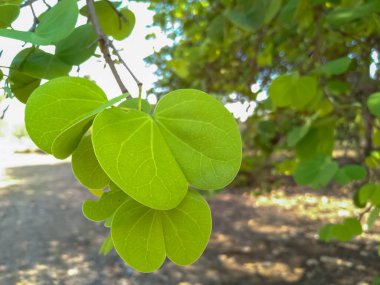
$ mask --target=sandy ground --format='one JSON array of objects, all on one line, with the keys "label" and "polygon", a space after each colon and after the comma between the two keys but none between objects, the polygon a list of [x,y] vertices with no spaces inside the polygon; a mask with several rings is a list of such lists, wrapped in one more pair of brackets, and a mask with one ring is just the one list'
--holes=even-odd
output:
[{"label": "sandy ground", "polygon": [[24,284],[107,285],[152,284],[156,285],[223,284],[272,284],[339,285],[370,284],[373,276],[380,275],[380,260],[375,249],[380,240],[380,223],[376,225],[375,229],[350,243],[321,243],[316,238],[317,229],[326,221],[338,221],[354,213],[348,196],[337,193],[323,194],[303,189],[278,189],[269,194],[256,197],[239,189],[231,189],[210,199],[213,216],[213,235],[204,255],[193,265],[186,267],[177,266],[167,261],[160,270],[152,274],[140,274],[124,264],[114,252],[105,257],[98,255],[97,251],[107,232],[103,226],[86,220],[81,214],[81,204],[86,199],[91,199],[92,195],[77,183],[71,172],[70,164],[66,162],[58,164],[56,160],[46,155],[16,155],[0,160],[0,285]]}]

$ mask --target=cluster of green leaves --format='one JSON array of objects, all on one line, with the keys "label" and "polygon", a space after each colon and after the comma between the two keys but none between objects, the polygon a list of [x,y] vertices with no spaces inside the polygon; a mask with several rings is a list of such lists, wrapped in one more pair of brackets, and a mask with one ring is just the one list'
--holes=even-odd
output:
[{"label": "cluster of green leaves", "polygon": [[[177,264],[184,265],[192,263],[200,257],[208,242],[212,227],[211,213],[207,202],[197,190],[213,190],[222,189],[234,179],[240,167],[242,156],[242,146],[239,129],[233,117],[217,99],[203,92],[192,89],[183,89],[171,92],[162,98],[153,111],[151,105],[140,97],[119,102],[130,95],[124,94],[108,101],[106,94],[93,82],[84,78],[66,76],[74,65],[79,65],[94,55],[97,46],[98,36],[90,21],[84,25],[76,27],[79,14],[90,18],[88,6],[78,8],[76,0],[62,0],[41,14],[30,31],[19,31],[8,27],[17,18],[21,2],[0,2],[0,36],[23,41],[32,45],[19,52],[13,60],[8,72],[6,83],[13,95],[26,104],[25,123],[28,134],[39,148],[59,159],[64,159],[72,155],[72,168],[77,179],[99,199],[95,201],[91,200],[83,202],[83,213],[90,221],[103,222],[110,231],[99,252],[105,255],[114,248],[123,260],[135,269],[144,272],[151,272],[159,268],[167,257]],[[105,34],[117,40],[121,40],[131,35],[135,22],[135,16],[131,11],[106,0],[101,0],[93,3],[100,27]],[[39,47],[47,45],[55,45],[55,54],[48,53]],[[48,82],[39,85],[44,78]]]},{"label": "cluster of green leaves", "polygon": [[110,188],[108,192],[100,191],[99,201],[86,201],[83,205],[83,213],[89,219],[96,222],[105,221],[106,226],[111,228],[111,238],[107,238],[101,249],[101,253],[106,253],[114,246],[119,255],[131,266],[142,272],[150,272],[159,268],[167,256],[174,262],[181,265],[186,265],[195,261],[204,251],[211,233],[211,214],[207,202],[197,191],[188,189],[214,190],[223,188],[233,180],[239,170],[242,156],[240,134],[234,118],[216,98],[197,90],[184,89],[171,92],[163,97],[152,113],[148,102],[137,104],[132,99],[113,107],[113,105],[126,97],[122,95],[109,101],[103,91],[93,82],[83,78],[69,77],[59,77],[40,86],[31,95],[26,103],[25,120],[28,133],[37,146],[59,159],[64,159],[72,154],[72,166],[74,174],[82,184],[92,190]]},{"label": "cluster of green leaves", "polygon": [[[52,7],[48,7],[36,20],[36,24],[28,31],[21,31],[8,28],[17,17],[19,13],[21,1],[15,0],[5,0],[0,2],[0,37],[5,37],[25,42],[33,46],[22,49],[15,57],[10,65],[4,89],[10,88],[9,95],[17,97],[21,102],[25,103],[30,95],[40,84],[42,79],[48,80],[67,75],[73,67],[81,64],[93,56],[97,47],[97,36],[94,27],[89,23],[76,27],[79,14],[80,12],[87,17],[86,5],[79,12],[77,0],[62,0]],[[128,8],[119,9],[116,4],[105,0],[101,0],[95,3],[96,12],[103,32],[117,40],[121,40],[129,36],[135,24],[135,16]],[[46,52],[39,47],[52,45],[56,48],[54,54]]]},{"label": "cluster of green leaves", "polygon": [[[164,29],[173,41],[172,45],[149,57],[147,61],[158,66],[157,75],[161,77],[156,86],[163,90],[174,87],[191,86],[223,97],[225,101],[242,102],[255,101],[255,112],[244,125],[244,136],[245,158],[243,162],[244,172],[248,173],[267,166],[271,155],[276,153],[277,161],[271,165],[278,173],[293,176],[296,183],[318,189],[336,184],[354,189],[353,202],[358,206],[359,188],[375,178],[375,171],[380,162],[380,153],[376,149],[380,144],[379,116],[380,112],[379,78],[378,55],[380,50],[377,43],[380,37],[380,0],[309,0],[226,0],[193,2],[188,0],[160,2],[162,1],[147,1],[155,12],[154,23]],[[330,225],[322,231],[323,240],[348,240],[361,233],[361,220],[353,218],[335,226]],[[375,202],[366,206],[372,208],[368,224],[373,224],[378,210]],[[253,84],[261,88],[252,91]],[[278,157],[286,158],[278,162]],[[369,74],[370,66],[373,73]]]}]

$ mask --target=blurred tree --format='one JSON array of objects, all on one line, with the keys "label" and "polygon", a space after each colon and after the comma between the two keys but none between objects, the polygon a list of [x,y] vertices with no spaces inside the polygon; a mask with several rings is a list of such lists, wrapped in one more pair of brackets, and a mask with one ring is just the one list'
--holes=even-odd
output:
[{"label": "blurred tree", "polygon": [[[146,59],[148,63],[157,65],[158,80],[154,92],[160,96],[172,88],[199,88],[220,97],[224,101],[254,102],[256,106],[254,113],[243,126],[245,150],[242,172],[249,174],[248,179],[263,178],[263,174],[257,175],[258,170],[270,176],[274,173],[293,174],[296,183],[317,188],[326,187],[333,179],[339,184],[347,184],[355,188],[354,201],[360,207],[369,206],[369,211],[380,207],[380,199],[367,204],[368,191],[359,187],[372,179],[380,157],[377,148],[380,144],[379,122],[376,118],[379,105],[379,74],[380,24],[380,0],[235,0],[197,1],[187,0],[163,1],[149,1],[151,10],[155,11],[154,24],[160,26],[172,40],[172,44],[162,49]],[[325,239],[349,240],[360,232],[356,227],[359,219],[353,219],[321,233]],[[380,195],[380,190],[373,190],[370,195]],[[275,164],[269,158],[275,153],[282,154],[274,157]]]}]

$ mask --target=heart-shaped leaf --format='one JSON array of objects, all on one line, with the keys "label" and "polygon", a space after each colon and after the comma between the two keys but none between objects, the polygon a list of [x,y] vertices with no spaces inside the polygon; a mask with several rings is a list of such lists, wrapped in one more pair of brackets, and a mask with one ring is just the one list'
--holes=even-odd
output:
[{"label": "heart-shaped leaf", "polygon": [[145,113],[133,110],[127,112],[117,108],[105,110],[98,115],[94,121],[93,128],[93,142],[96,156],[100,164],[110,178],[129,195],[136,200],[145,205],[157,209],[170,209],[176,207],[181,201],[185,195],[187,190],[187,181],[160,132],[152,117]]},{"label": "heart-shaped leaf", "polygon": [[159,102],[152,117],[142,112],[132,110],[127,112],[119,109],[105,110],[96,117],[93,128],[93,142],[96,156],[100,164],[110,178],[129,195],[140,203],[155,209],[167,210],[176,207],[184,197],[187,189],[187,181],[198,189],[211,190],[223,188],[233,180],[239,170],[241,161],[241,142],[238,127],[232,115],[227,111],[223,105],[214,98],[198,90],[177,90],[166,95]]},{"label": "heart-shaped leaf", "polygon": [[142,205],[129,198],[115,213],[111,226],[111,233],[113,242],[116,250],[123,260],[132,267],[142,272],[151,272],[159,268],[165,260],[166,255],[175,263],[181,265],[187,265],[193,263],[199,258],[206,247],[211,233],[212,222],[210,210],[207,203],[200,194],[194,191],[188,191],[188,193],[181,203],[174,209],[166,211],[153,210]]},{"label": "heart-shaped leaf", "polygon": [[29,98],[26,105],[25,116],[26,128],[31,138],[37,146],[46,152],[52,154],[58,158],[65,158],[73,152],[79,143],[83,135],[88,129],[95,114],[100,111],[98,108],[106,107],[107,98],[103,91],[93,82],[85,78],[65,77],[53,79],[37,88]]},{"label": "heart-shaped leaf", "polygon": [[83,138],[76,149],[73,153],[72,158],[72,168],[74,173],[76,177],[82,184],[88,188],[93,189],[103,189],[109,184],[110,180],[101,167],[98,162],[95,155],[92,142],[90,135],[83,137]]}]

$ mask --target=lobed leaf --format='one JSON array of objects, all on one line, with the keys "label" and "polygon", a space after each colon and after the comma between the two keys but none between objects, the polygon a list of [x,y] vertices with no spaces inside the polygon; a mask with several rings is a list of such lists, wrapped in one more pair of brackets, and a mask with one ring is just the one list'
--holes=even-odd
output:
[{"label": "lobed leaf", "polygon": [[175,263],[181,265],[187,265],[193,263],[199,258],[206,247],[210,236],[212,227],[210,210],[206,202],[200,194],[194,191],[188,191],[188,193],[182,202],[174,209],[166,211],[153,210],[142,205],[131,199],[127,200],[116,212],[111,225],[111,233],[115,248],[118,253],[125,262],[134,268],[142,272],[151,272],[159,268],[165,260],[166,255]]},{"label": "lobed leaf", "polygon": [[106,107],[107,98],[103,91],[93,82],[85,78],[65,77],[61,77],[49,81],[36,89],[29,98],[26,105],[25,116],[25,122],[26,128],[31,138],[37,146],[46,152],[54,155],[55,157],[63,159],[70,155],[77,147],[83,135],[89,127],[95,114],[101,109]]},{"label": "lobed leaf", "polygon": [[186,194],[187,188],[187,182],[170,150],[165,141],[159,129],[150,116],[145,113],[134,110],[127,112],[117,108],[113,109],[105,110],[98,115],[94,121],[92,137],[96,156],[100,164],[110,178],[114,182],[129,195],[140,203],[152,208],[164,210],[174,208],[179,204]]},{"label": "lobed leaf", "polygon": [[220,189],[231,183],[240,168],[242,153],[242,148],[239,130],[235,120],[232,115],[219,101],[203,92],[191,89],[183,89],[170,92],[159,101],[154,112],[154,117],[165,139],[188,181],[193,186],[199,189],[208,190]]}]

